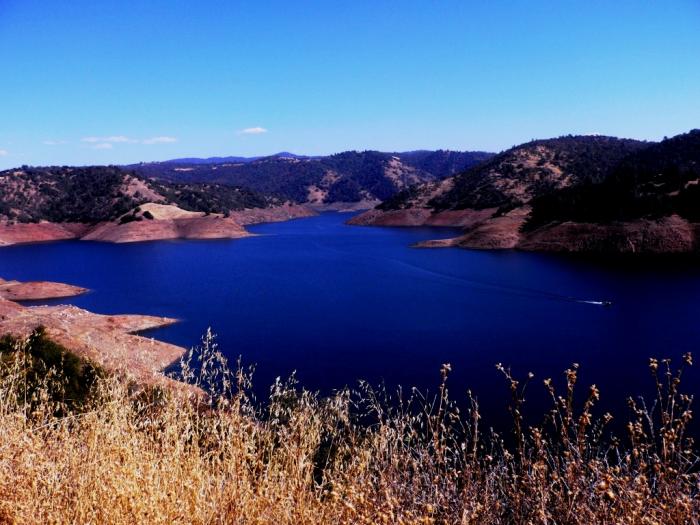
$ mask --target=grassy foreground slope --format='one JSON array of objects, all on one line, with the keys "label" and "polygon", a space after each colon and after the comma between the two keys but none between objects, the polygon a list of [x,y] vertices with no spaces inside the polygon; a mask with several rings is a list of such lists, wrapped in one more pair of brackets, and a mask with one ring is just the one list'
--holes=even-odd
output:
[{"label": "grassy foreground slope", "polygon": [[[696,449],[686,434],[692,400],[679,391],[681,371],[673,371],[667,361],[649,363],[659,389],[655,411],[630,400],[631,417],[626,438],[606,438],[609,415],[593,416],[599,391],[593,386],[576,402],[577,367],[567,370],[564,387],[556,391],[552,380],[543,382],[554,402],[543,423],[531,427],[522,419],[523,385],[501,367],[512,394],[513,434],[508,441],[481,428],[477,401],[470,399],[470,409],[461,413],[447,395],[449,364],[442,368],[442,381],[435,399],[404,399],[402,404],[386,404],[381,393],[364,386],[357,392],[342,391],[326,399],[300,389],[293,381],[274,383],[267,404],[256,404],[247,394],[250,377],[244,370],[229,371],[211,338],[206,338],[201,349],[192,352],[183,366],[183,377],[208,390],[206,397],[187,397],[172,391],[138,388],[126,378],[107,376],[95,378],[83,404],[71,407],[65,405],[60,372],[32,382],[28,393],[25,354],[35,355],[28,344],[16,340],[0,372],[0,523],[208,524],[212,523],[339,524],[367,523],[562,524],[620,523],[629,524],[695,524],[700,511]],[[684,367],[693,362],[687,354]]]}]

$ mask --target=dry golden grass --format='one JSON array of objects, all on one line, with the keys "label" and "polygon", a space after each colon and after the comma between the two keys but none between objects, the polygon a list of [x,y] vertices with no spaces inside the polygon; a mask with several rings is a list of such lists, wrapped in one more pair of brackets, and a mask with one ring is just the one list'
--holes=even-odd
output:
[{"label": "dry golden grass", "polygon": [[380,394],[364,386],[359,394],[345,391],[324,399],[298,389],[293,381],[273,384],[269,401],[263,409],[246,397],[249,376],[240,369],[232,374],[222,367],[223,360],[209,338],[184,373],[206,390],[215,383],[219,393],[195,401],[174,393],[138,389],[118,375],[98,380],[94,398],[80,410],[67,413],[57,401],[62,379],[48,373],[43,385],[28,397],[21,359],[11,360],[0,381],[0,522],[23,524],[82,523],[103,524],[225,524],[408,523],[490,524],[697,523],[700,506],[695,452],[685,433],[690,416],[690,399],[677,391],[681,372],[671,373],[668,362],[650,364],[658,385],[658,400],[653,410],[633,401],[628,437],[619,442],[602,439],[609,416],[594,421],[590,412],[599,395],[593,386],[581,411],[573,413],[576,366],[566,372],[567,388],[560,397],[547,380],[553,402],[546,426],[527,428],[520,415],[523,387],[502,368],[511,389],[515,432],[512,447],[493,434],[481,435],[477,402],[463,415],[447,397],[448,364],[443,369],[443,384],[436,399],[428,403],[419,397],[388,405]]}]

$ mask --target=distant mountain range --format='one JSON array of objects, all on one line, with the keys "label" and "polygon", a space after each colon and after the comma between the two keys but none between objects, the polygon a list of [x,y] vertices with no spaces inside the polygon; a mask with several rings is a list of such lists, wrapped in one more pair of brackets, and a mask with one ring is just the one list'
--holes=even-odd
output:
[{"label": "distant mountain range", "polygon": [[211,183],[249,188],[260,193],[295,202],[322,205],[338,203],[378,203],[417,183],[439,180],[451,176],[492,157],[490,152],[463,152],[438,150],[389,153],[374,151],[349,151],[327,156],[317,157],[298,155],[285,152],[265,157],[217,157],[206,159],[178,159],[162,162],[144,163],[125,167],[143,177],[170,182]]},{"label": "distant mountain range", "polygon": [[275,154],[267,156],[258,156],[250,157],[236,156],[218,157],[198,158],[194,157],[173,159],[155,163],[156,164],[190,164],[194,165],[203,164],[240,163],[250,163],[265,158],[290,158],[303,159],[320,158],[318,157],[299,155],[288,152],[280,152]]}]

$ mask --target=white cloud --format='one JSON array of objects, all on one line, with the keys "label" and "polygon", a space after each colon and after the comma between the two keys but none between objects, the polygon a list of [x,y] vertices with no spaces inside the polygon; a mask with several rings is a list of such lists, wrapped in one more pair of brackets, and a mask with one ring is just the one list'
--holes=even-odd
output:
[{"label": "white cloud", "polygon": [[159,136],[143,140],[142,143],[147,145],[158,144],[173,143],[178,141],[178,139],[174,137],[166,136]]},{"label": "white cloud", "polygon": [[[173,143],[178,141],[177,137],[167,136],[158,136],[145,139],[136,139],[126,136],[120,135],[118,136],[90,136],[82,138],[81,141],[87,143],[100,145],[99,149],[109,149],[115,144],[142,144],[147,145]],[[66,142],[62,141],[46,141],[43,143],[52,145]]]},{"label": "white cloud", "polygon": [[112,149],[113,145],[110,143],[105,142],[103,143],[98,143],[91,147],[94,149],[101,150]]},{"label": "white cloud", "polygon": [[239,134],[244,134],[253,135],[262,134],[267,132],[269,131],[265,128],[261,127],[253,127],[249,128],[246,128],[239,131]]},{"label": "white cloud", "polygon": [[6,156],[10,153],[7,150],[1,149],[0,150],[0,156]]},{"label": "white cloud", "polygon": [[125,136],[113,136],[101,137],[91,136],[80,139],[84,142],[91,143],[135,143],[139,141]]},{"label": "white cloud", "polygon": [[43,140],[43,144],[51,146],[67,144],[67,141],[63,140],[45,140],[44,142]]}]

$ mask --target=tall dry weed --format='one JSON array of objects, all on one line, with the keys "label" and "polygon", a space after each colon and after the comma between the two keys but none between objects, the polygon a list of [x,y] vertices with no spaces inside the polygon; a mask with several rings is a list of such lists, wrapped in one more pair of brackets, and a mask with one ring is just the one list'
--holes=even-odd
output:
[{"label": "tall dry weed", "polygon": [[273,383],[267,403],[256,403],[250,394],[250,370],[230,370],[209,332],[200,349],[189,354],[180,373],[205,393],[189,396],[180,389],[140,388],[118,373],[98,380],[90,400],[79,409],[64,410],[56,393],[62,380],[50,372],[28,400],[21,350],[0,374],[0,523],[217,524],[408,523],[519,524],[674,524],[697,523],[700,506],[696,448],[687,434],[692,399],[679,391],[683,367],[693,364],[688,354],[680,370],[673,371],[669,360],[649,363],[658,393],[652,406],[630,399],[631,417],[624,440],[606,437],[610,415],[592,416],[599,392],[592,386],[578,412],[575,397],[578,366],[567,369],[565,391],[557,393],[551,380],[544,381],[553,403],[541,426],[528,426],[522,415],[524,384],[500,366],[512,395],[513,437],[501,436],[481,428],[478,402],[470,396],[464,414],[448,395],[449,364],[443,367],[441,385],[434,400],[413,391],[392,398],[362,382],[357,391],[344,390],[325,398],[299,388],[293,379]]}]

